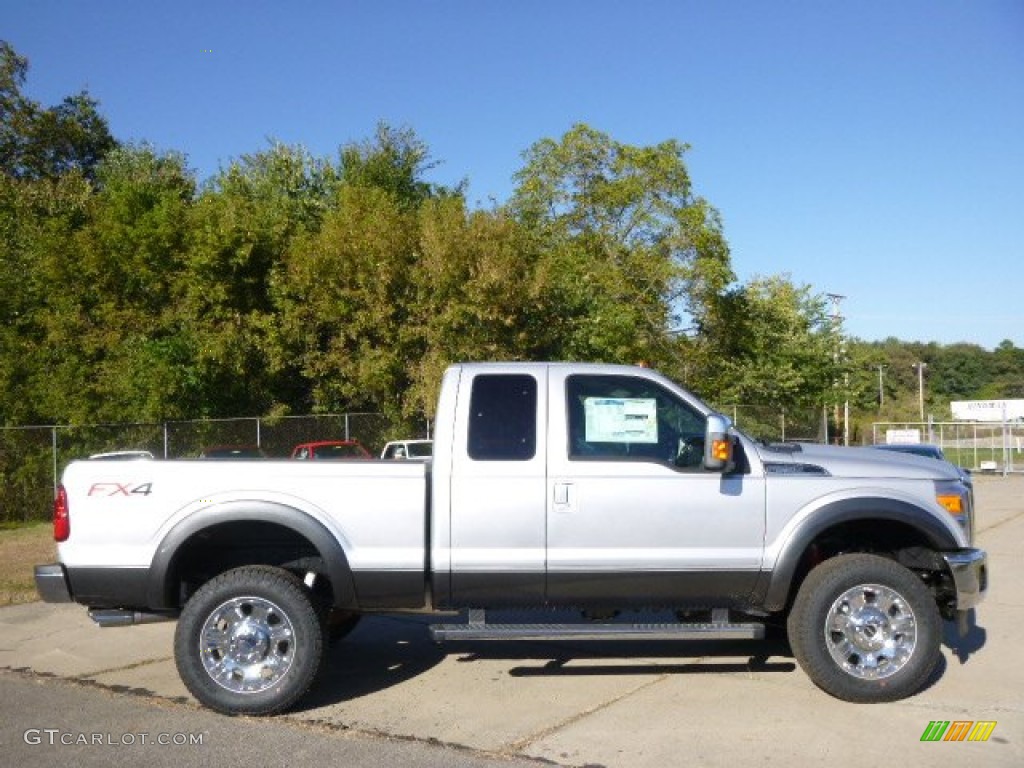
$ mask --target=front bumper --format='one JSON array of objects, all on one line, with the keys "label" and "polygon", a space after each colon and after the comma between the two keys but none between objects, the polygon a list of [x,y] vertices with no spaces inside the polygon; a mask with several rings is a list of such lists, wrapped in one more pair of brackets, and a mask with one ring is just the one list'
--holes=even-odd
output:
[{"label": "front bumper", "polygon": [[988,588],[987,552],[979,549],[964,549],[942,554],[954,582],[955,594],[955,611],[966,611],[980,604],[984,598]]},{"label": "front bumper", "polygon": [[55,603],[73,602],[69,583],[66,572],[62,564],[35,565],[35,582],[37,591],[44,602]]}]

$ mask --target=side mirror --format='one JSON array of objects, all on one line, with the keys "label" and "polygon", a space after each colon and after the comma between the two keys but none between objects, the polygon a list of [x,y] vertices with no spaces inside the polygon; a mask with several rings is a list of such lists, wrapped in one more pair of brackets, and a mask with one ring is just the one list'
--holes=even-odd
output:
[{"label": "side mirror", "polygon": [[732,423],[728,418],[720,414],[711,414],[706,418],[705,433],[705,440],[703,466],[705,470],[725,473],[731,471],[734,465],[734,442],[732,436],[728,433]]}]

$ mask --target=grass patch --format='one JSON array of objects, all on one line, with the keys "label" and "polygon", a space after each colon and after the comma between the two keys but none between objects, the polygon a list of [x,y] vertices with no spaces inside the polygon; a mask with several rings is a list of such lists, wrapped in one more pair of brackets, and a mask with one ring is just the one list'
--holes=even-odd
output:
[{"label": "grass patch", "polygon": [[51,523],[40,523],[30,525],[0,529],[0,606],[31,602],[39,599],[35,589],[34,578],[34,565],[56,562],[56,547],[53,539]]},{"label": "grass patch", "polygon": [[943,451],[948,461],[970,469],[978,467],[983,460],[995,461],[1002,467],[1003,457],[1001,448],[980,448],[976,450],[972,448],[944,447]]}]

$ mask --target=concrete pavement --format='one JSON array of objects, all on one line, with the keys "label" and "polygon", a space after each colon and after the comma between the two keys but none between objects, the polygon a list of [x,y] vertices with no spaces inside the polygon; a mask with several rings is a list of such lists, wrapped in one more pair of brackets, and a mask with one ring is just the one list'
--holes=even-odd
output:
[{"label": "concrete pavement", "polygon": [[[538,768],[538,762],[530,759],[506,760],[466,750],[410,740],[368,737],[332,727],[287,719],[235,719],[154,698],[141,699],[92,685],[77,684],[33,675],[0,672],[0,683],[5,695],[0,698],[0,746],[5,764],[22,768],[49,768],[53,766],[74,766],[78,768],[108,768],[112,765],[143,765],[147,768],[179,768],[192,765],[256,768],[293,768],[297,766],[343,766],[347,768],[516,768]],[[61,712],[74,712],[73,724],[61,716]]]},{"label": "concrete pavement", "polygon": [[[854,705],[836,701],[814,687],[779,642],[601,644],[463,643],[437,647],[427,637],[424,618],[384,617],[365,620],[347,640],[332,649],[328,674],[289,721],[372,735],[465,747],[483,756],[536,758],[563,765],[662,766],[687,762],[695,765],[780,764],[821,758],[838,767],[897,760],[901,766],[939,766],[975,762],[989,766],[1024,766],[1024,667],[1019,662],[1024,616],[1024,478],[979,477],[977,483],[979,543],[989,551],[992,586],[970,635],[962,642],[948,626],[943,668],[927,689],[911,699],[891,704]],[[170,702],[199,715],[175,671],[172,655],[173,623],[99,630],[80,607],[35,604],[0,609],[0,667],[35,675],[49,675],[144,695],[142,701]],[[992,737],[985,743],[922,743],[919,738],[931,720],[997,721]],[[71,710],[50,715],[70,728],[78,716]],[[0,674],[0,694],[11,684],[11,674]]]}]

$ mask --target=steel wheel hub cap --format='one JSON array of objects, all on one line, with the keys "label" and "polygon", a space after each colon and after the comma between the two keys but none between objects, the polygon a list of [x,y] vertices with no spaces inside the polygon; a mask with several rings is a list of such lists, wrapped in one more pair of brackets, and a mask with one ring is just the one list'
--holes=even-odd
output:
[{"label": "steel wheel hub cap", "polygon": [[832,658],[842,669],[853,677],[870,680],[889,677],[903,668],[912,656],[917,640],[916,618],[908,603],[899,593],[888,587],[875,584],[855,586],[841,594],[832,605],[827,616],[825,630],[826,645]]},{"label": "steel wheel hub cap", "polygon": [[291,620],[277,605],[263,598],[241,597],[224,602],[210,613],[203,626],[200,637],[200,655],[207,674],[220,686],[235,693],[259,693],[275,685],[286,675],[293,661],[295,634]]},{"label": "steel wheel hub cap", "polygon": [[232,656],[248,663],[254,663],[265,657],[269,649],[270,638],[268,633],[260,626],[246,620],[234,630],[229,641],[229,648]]}]

